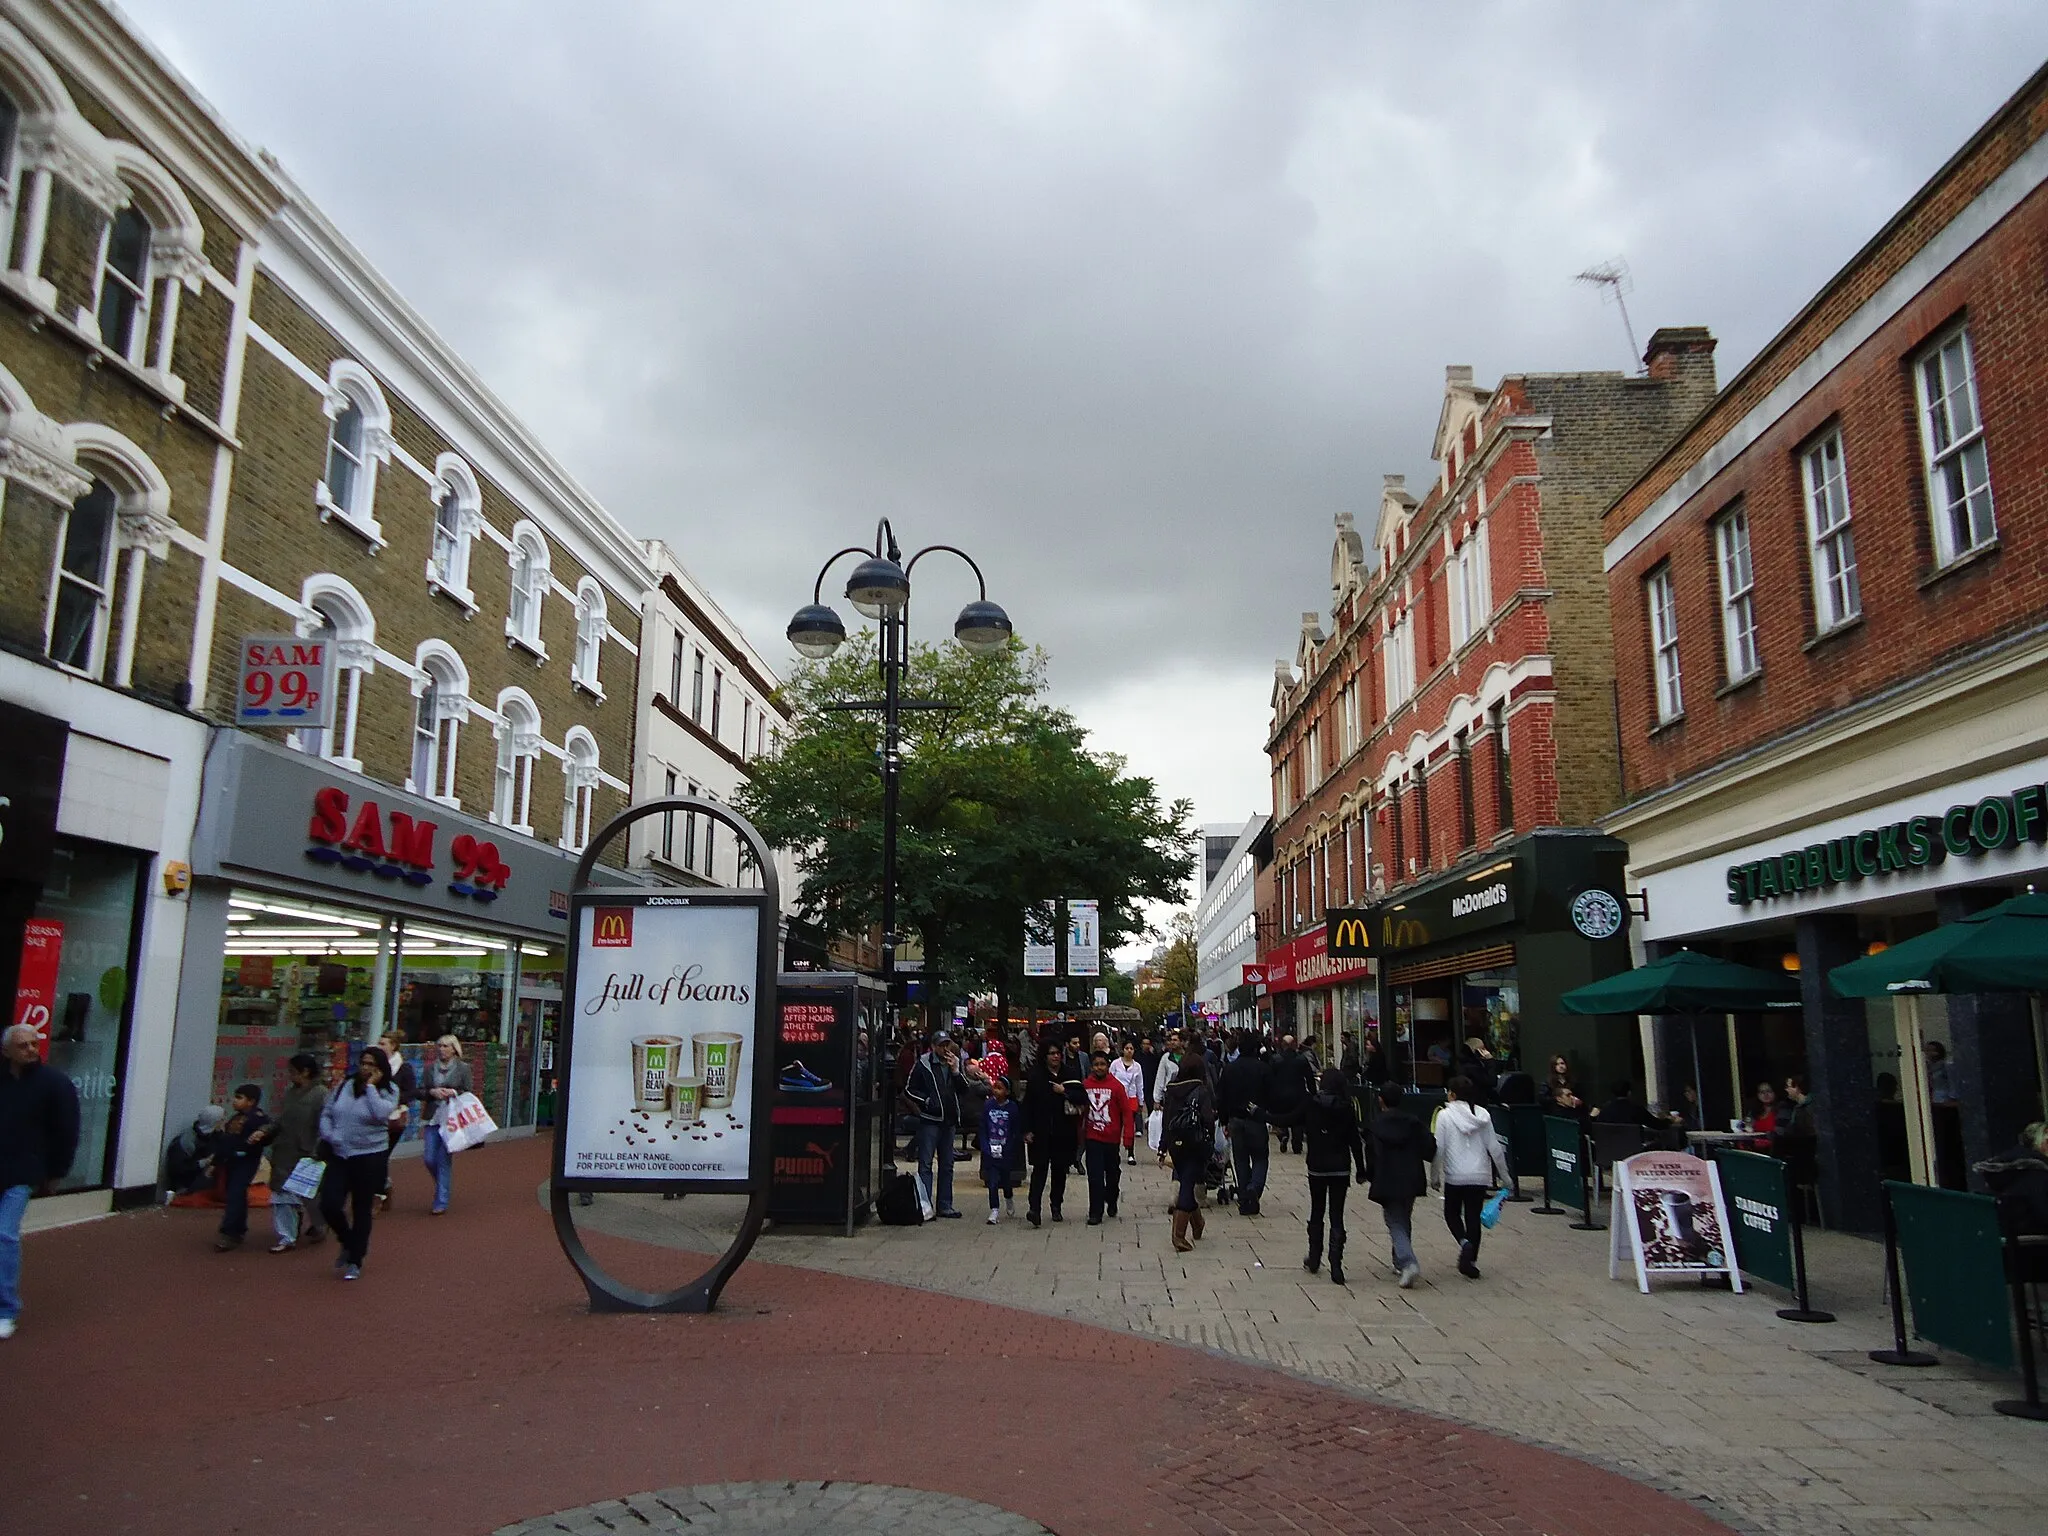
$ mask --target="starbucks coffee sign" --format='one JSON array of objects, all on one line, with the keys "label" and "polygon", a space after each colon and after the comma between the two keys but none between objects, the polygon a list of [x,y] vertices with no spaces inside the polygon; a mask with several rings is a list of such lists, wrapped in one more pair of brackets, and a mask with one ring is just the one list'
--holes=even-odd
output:
[{"label": "starbucks coffee sign", "polygon": [[1802,846],[1726,868],[1728,902],[1742,908],[1804,893],[1891,877],[1940,864],[1950,857],[1972,858],[2025,843],[2048,842],[2048,785],[2036,784],[1952,806],[1940,815],[1923,814]]}]

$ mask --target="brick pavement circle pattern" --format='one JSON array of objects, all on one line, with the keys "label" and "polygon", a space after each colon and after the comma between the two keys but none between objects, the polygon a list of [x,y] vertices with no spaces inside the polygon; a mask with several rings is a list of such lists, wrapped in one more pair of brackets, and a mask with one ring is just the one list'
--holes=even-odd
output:
[{"label": "brick pavement circle pattern", "polygon": [[848,1482],[789,1481],[721,1483],[667,1489],[593,1504],[502,1527],[493,1536],[608,1536],[612,1532],[687,1533],[691,1536],[1053,1536],[1044,1526],[1015,1514],[962,1497],[896,1486]]}]

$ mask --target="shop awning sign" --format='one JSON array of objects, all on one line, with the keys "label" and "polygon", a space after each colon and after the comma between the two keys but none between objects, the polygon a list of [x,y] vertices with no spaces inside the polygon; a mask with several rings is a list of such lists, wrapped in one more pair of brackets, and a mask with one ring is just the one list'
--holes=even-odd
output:
[{"label": "shop awning sign", "polygon": [[303,637],[287,634],[255,634],[242,638],[235,724],[244,728],[325,728],[331,721],[335,646],[331,637]]}]

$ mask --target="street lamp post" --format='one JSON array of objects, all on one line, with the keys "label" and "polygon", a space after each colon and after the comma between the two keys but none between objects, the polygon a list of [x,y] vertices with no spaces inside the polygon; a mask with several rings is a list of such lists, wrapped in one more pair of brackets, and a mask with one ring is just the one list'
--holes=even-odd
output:
[{"label": "street lamp post", "polygon": [[829,658],[846,639],[846,630],[836,611],[822,602],[822,582],[832,566],[847,555],[863,555],[848,581],[845,594],[857,611],[879,623],[881,698],[826,706],[835,709],[880,713],[883,724],[882,968],[892,1036],[895,1020],[897,864],[901,715],[905,709],[941,709],[951,707],[937,701],[903,698],[902,681],[908,665],[908,627],[911,571],[923,556],[941,551],[957,556],[974,572],[980,595],[962,609],[954,625],[955,638],[972,653],[986,655],[1001,651],[1011,639],[1012,626],[1002,607],[988,600],[984,576],[973,558],[951,545],[935,544],[920,550],[904,561],[890,522],[879,521],[873,550],[853,545],[833,554],[818,571],[812,602],[795,613],[785,633],[795,649],[810,659]]}]

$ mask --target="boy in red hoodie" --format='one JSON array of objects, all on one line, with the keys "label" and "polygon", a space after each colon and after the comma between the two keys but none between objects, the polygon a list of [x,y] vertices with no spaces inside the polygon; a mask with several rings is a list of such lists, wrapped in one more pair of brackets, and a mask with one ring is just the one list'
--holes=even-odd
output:
[{"label": "boy in red hoodie", "polygon": [[1090,1206],[1087,1225],[1100,1225],[1105,1215],[1116,1217],[1120,1183],[1122,1150],[1135,1119],[1135,1105],[1121,1083],[1110,1074],[1108,1053],[1099,1049],[1092,1054],[1089,1074],[1082,1083],[1085,1100],[1083,1141]]}]

